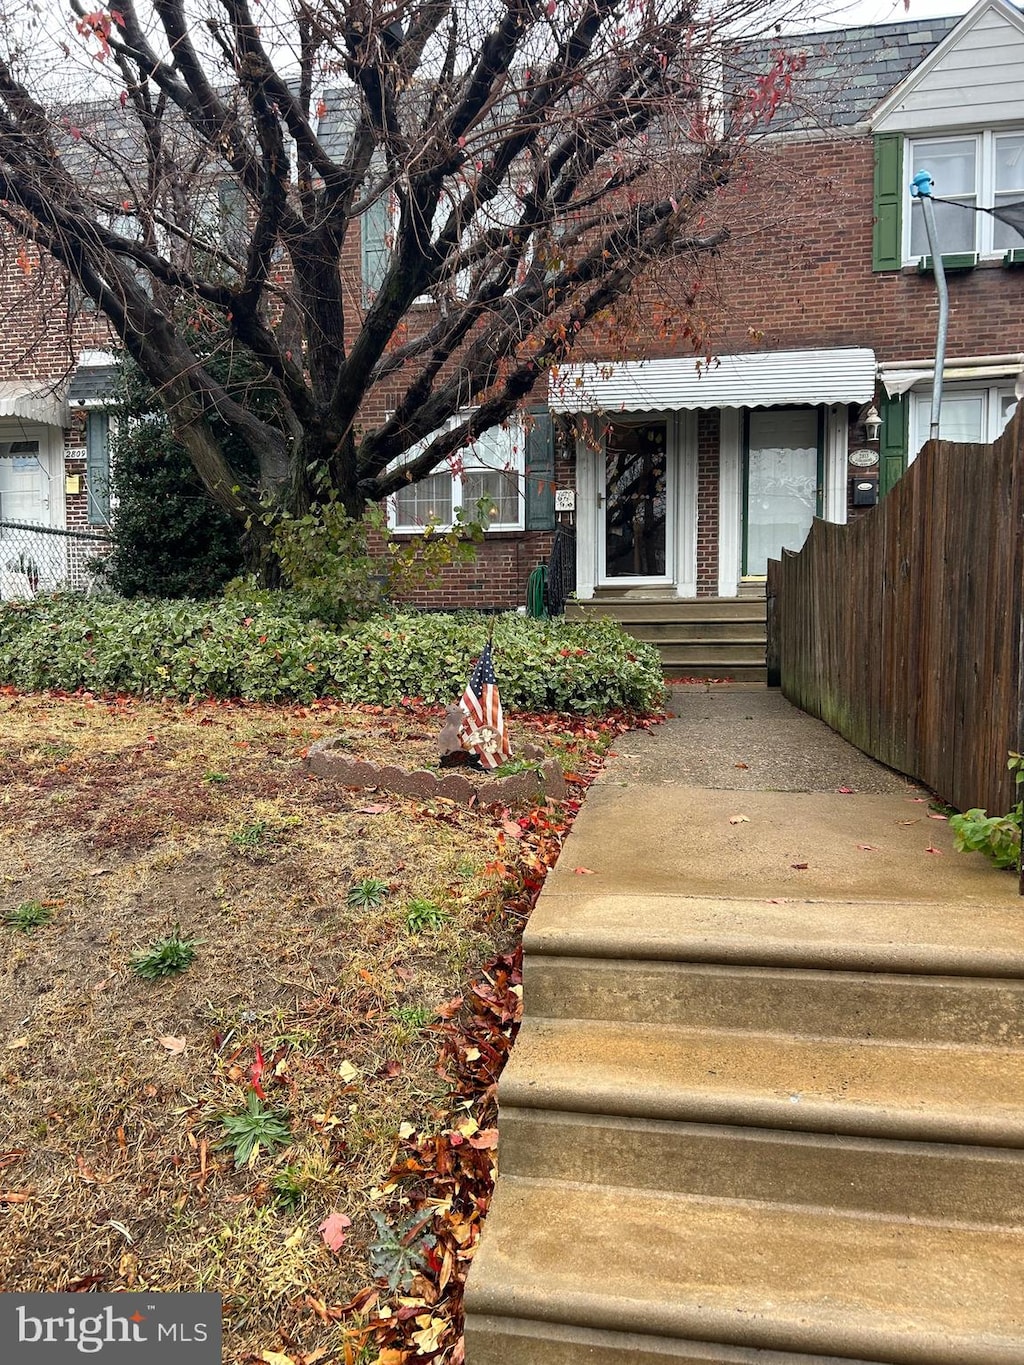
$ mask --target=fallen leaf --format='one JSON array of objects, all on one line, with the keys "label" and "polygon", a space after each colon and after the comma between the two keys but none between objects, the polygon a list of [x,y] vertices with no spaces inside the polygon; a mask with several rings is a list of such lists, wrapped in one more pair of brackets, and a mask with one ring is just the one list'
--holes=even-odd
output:
[{"label": "fallen leaf", "polygon": [[304,1239],[304,1229],[298,1225],[286,1239],[284,1244],[286,1248],[293,1249],[301,1244]]},{"label": "fallen leaf", "polygon": [[76,1163],[82,1180],[87,1183],[97,1183],[98,1178],[82,1156],[78,1155],[76,1158]]},{"label": "fallen leaf", "polygon": [[267,1350],[260,1354],[259,1359],[269,1365],[294,1365],[293,1358],[283,1353],[274,1351]]},{"label": "fallen leaf", "polygon": [[20,1204],[27,1203],[31,1197],[30,1193],[18,1192],[0,1192],[0,1204]]},{"label": "fallen leaf", "polygon": [[412,1137],[416,1130],[414,1125],[407,1121],[401,1124],[398,1131],[399,1138],[404,1140]]},{"label": "fallen leaf", "polygon": [[582,866],[578,866],[572,870],[577,875],[597,875],[593,870]]},{"label": "fallen leaf", "polygon": [[839,794],[855,794],[855,789],[851,788],[847,786],[840,786],[837,790]]},{"label": "fallen leaf", "polygon": [[333,1251],[337,1252],[344,1243],[347,1229],[351,1227],[351,1219],[345,1214],[335,1211],[327,1216],[319,1226],[319,1232],[325,1244]]},{"label": "fallen leaf", "polygon": [[475,1149],[480,1150],[492,1149],[496,1147],[498,1143],[498,1130],[494,1128],[480,1130],[476,1135],[468,1139],[469,1145]]},{"label": "fallen leaf", "polygon": [[872,845],[865,843],[859,843],[857,846],[858,849],[865,851],[877,851],[877,846]]},{"label": "fallen leaf", "polygon": [[733,816],[729,817],[729,823],[732,825],[736,825],[740,823],[749,823],[749,817],[742,814],[738,814]]},{"label": "fallen leaf", "polygon": [[933,846],[930,846],[924,851],[929,854],[942,855],[942,850]]},{"label": "fallen leaf", "polygon": [[920,817],[904,819],[897,820],[896,824],[900,826],[911,826],[920,822]]},{"label": "fallen leaf", "polygon": [[502,827],[507,836],[517,840],[523,837],[524,831],[517,823],[510,821],[504,821]]},{"label": "fallen leaf", "polygon": [[439,1347],[441,1338],[448,1327],[447,1319],[432,1316],[428,1313],[417,1316],[415,1320],[420,1330],[411,1334],[411,1338],[422,1354],[429,1354],[436,1351]]},{"label": "fallen leaf", "polygon": [[801,862],[799,863],[793,863],[790,865],[792,869],[799,870],[805,870],[808,868],[808,864],[805,862]]},{"label": "fallen leaf", "polygon": [[749,765],[743,762],[734,764],[734,768],[743,770],[747,770]]},{"label": "fallen leaf", "polygon": [[177,1055],[185,1051],[186,1043],[186,1037],[169,1036],[159,1036],[156,1041],[172,1055]]},{"label": "fallen leaf", "polygon": [[375,815],[387,812],[390,808],[385,804],[372,804],[357,808],[357,813],[371,815]]},{"label": "fallen leaf", "polygon": [[348,1085],[360,1076],[360,1071],[348,1060],[344,1060],[340,1065],[338,1069],[340,1078]]},{"label": "fallen leaf", "polygon": [[927,798],[920,797],[918,798],[908,798],[909,801],[913,803],[922,804],[927,802]]},{"label": "fallen leaf", "polygon": [[947,821],[948,817],[946,815],[934,812],[929,812],[928,818],[939,821]]},{"label": "fallen leaf", "polygon": [[7,1050],[14,1050],[26,1048],[30,1045],[30,1040],[29,1036],[24,1036],[10,1040],[7,1045]]},{"label": "fallen leaf", "polygon": [[101,867],[90,869],[87,874],[89,877],[96,877],[110,874],[111,869]]}]

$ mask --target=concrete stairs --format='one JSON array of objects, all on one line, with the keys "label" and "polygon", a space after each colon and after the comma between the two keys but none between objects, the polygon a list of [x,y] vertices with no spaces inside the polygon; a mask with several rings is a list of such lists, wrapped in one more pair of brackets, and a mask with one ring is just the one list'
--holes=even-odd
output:
[{"label": "concrete stairs", "polygon": [[667,676],[729,678],[737,682],[762,682],[766,680],[765,657],[766,633],[765,598],[762,588],[759,596],[684,600],[662,590],[633,590],[623,593],[600,588],[592,599],[566,604],[567,619],[584,620],[593,615],[617,619],[628,633],[657,647]]},{"label": "concrete stairs", "polygon": [[[971,882],[960,906],[918,896],[890,902],[849,893],[807,902],[766,892],[766,899],[627,891],[621,875],[612,894],[579,889],[559,867],[527,930],[524,975],[525,1023],[499,1087],[500,1179],[467,1290],[467,1365],[666,1365],[670,1361],[725,1365],[1020,1365],[1024,1360],[1024,916],[1012,899],[987,903]],[[596,824],[582,850],[600,870]],[[909,851],[918,832],[899,830]]]}]

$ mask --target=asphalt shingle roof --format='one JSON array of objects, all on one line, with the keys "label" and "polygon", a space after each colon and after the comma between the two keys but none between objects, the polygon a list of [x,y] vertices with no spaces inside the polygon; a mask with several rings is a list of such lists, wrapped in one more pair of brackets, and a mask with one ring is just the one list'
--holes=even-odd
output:
[{"label": "asphalt shingle roof", "polygon": [[792,73],[792,101],[780,108],[771,125],[775,132],[849,127],[866,120],[877,105],[951,32],[961,19],[954,17],[867,26],[799,35],[780,35],[773,43],[762,42],[738,47],[729,63],[728,77],[734,90],[741,90],[770,68],[777,54],[806,57],[805,69]]}]

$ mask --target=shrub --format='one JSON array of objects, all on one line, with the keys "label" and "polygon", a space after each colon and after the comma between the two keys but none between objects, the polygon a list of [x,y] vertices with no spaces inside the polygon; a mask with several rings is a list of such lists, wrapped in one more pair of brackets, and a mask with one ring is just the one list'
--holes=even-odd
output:
[{"label": "shrub", "polygon": [[[173,436],[160,400],[136,366],[125,356],[120,365],[113,412],[118,419],[111,433],[111,492],[117,504],[111,530],[114,547],[107,569],[112,586],[126,597],[211,597],[244,568],[243,527],[210,497],[183,446]],[[273,411],[274,395],[260,373],[236,354],[226,337],[205,332],[198,343],[211,370],[230,391],[265,416]],[[233,466],[248,476],[256,476],[252,456],[225,430],[218,432]]]},{"label": "shrub", "polygon": [[185,699],[205,695],[263,701],[308,701],[323,695],[354,703],[393,704],[410,695],[441,704],[459,696],[493,626],[495,665],[505,708],[598,713],[616,708],[646,712],[660,704],[663,694],[661,666],[655,649],[628,636],[613,621],[538,621],[514,615],[491,618],[472,613],[448,614],[405,613],[373,618],[340,631],[306,619],[295,596],[265,593],[256,598],[203,603],[186,600],[154,602],[60,596],[0,604],[0,681],[23,690],[58,689]]},{"label": "shrub", "polygon": [[[988,816],[986,811],[980,808],[972,808],[962,814],[953,814],[948,821],[954,833],[954,846],[958,852],[978,851],[984,854],[997,868],[1019,870],[1024,819],[1024,800],[1019,800],[1005,816]],[[1018,797],[1024,782],[1024,756],[1011,750],[1006,767],[1014,773]]]}]

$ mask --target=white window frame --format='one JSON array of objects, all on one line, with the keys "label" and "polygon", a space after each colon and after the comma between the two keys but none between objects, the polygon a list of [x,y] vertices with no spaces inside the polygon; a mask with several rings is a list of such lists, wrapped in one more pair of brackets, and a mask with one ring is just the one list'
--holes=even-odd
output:
[{"label": "white window frame", "polygon": [[[454,300],[460,301],[468,297],[472,268],[464,267],[443,287],[435,285],[412,300],[414,306],[435,306],[447,289]],[[468,231],[486,231],[502,224],[489,221],[496,204],[514,204],[517,216],[505,226],[511,228],[517,225],[523,203],[510,184],[506,183],[492,201],[481,209]],[[393,252],[400,225],[398,196],[392,191],[388,192],[388,229],[384,244]],[[453,209],[455,201],[450,195],[443,195],[437,207],[431,229],[431,237],[435,236]],[[536,241],[531,237],[518,268],[513,288],[521,282],[532,260]],[[467,187],[459,186],[460,193]]]},{"label": "white window frame", "polygon": [[[978,381],[943,385],[943,399],[980,395],[984,398],[982,443],[991,443],[1000,435],[1009,420],[1001,417],[1001,405],[1004,398],[1016,399],[1013,383],[989,384]],[[909,435],[908,465],[916,459],[928,438],[931,418],[931,383],[910,391]]]},{"label": "white window frame", "polygon": [[[515,521],[490,521],[485,531],[523,531],[525,527],[525,487],[526,431],[521,421],[513,417],[503,426],[492,427],[477,440],[507,442],[507,461],[502,467],[474,458],[475,442],[456,452],[453,458],[454,469],[444,460],[433,475],[448,475],[452,483],[452,511],[464,506],[462,499],[463,473],[484,470],[493,472],[500,469],[510,481],[514,481],[517,496],[518,516]],[[398,515],[398,499],[393,495],[387,498],[388,525],[391,530],[403,534],[422,534],[429,528],[424,524],[413,524],[400,521]],[[405,464],[432,440],[433,435],[405,454],[397,464]],[[462,414],[448,422],[444,429],[448,430],[465,420],[469,414]],[[434,523],[434,529],[448,530],[455,524],[454,520]],[[476,507],[465,507],[466,515],[472,520]]]},{"label": "white window frame", "polygon": [[[914,203],[909,191],[909,182],[912,174],[914,149],[920,143],[951,143],[975,140],[975,204],[980,207],[993,207],[995,200],[995,155],[997,139],[1008,136],[1024,137],[1024,127],[966,131],[945,135],[923,135],[905,138],[903,163],[906,183],[903,218],[903,264],[908,265],[916,264],[927,252],[911,252],[911,243]],[[1001,258],[1008,248],[994,246],[995,219],[989,213],[975,212],[974,250],[983,259]],[[942,198],[942,186],[936,185],[936,193]],[[1024,249],[1024,236],[1019,244]],[[1024,199],[1024,185],[1020,195]]]}]

